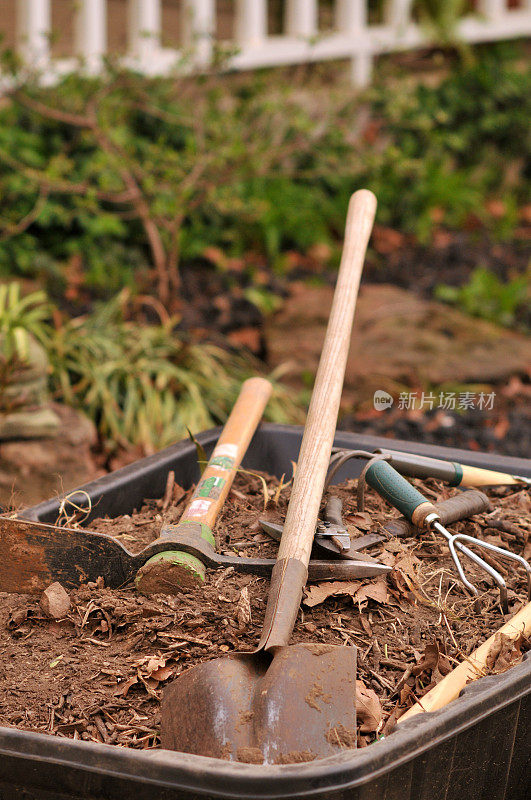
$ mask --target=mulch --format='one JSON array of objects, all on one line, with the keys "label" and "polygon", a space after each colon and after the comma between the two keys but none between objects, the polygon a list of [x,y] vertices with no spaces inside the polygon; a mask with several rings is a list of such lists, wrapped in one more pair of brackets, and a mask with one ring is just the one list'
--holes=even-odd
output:
[{"label": "mulch", "polygon": [[[70,592],[71,608],[63,619],[52,620],[43,613],[38,597],[0,593],[0,725],[65,737],[143,749],[159,747],[160,702],[163,686],[194,664],[233,651],[251,651],[259,640],[269,582],[261,577],[238,574],[230,569],[209,572],[203,587],[174,596],[140,597],[131,586],[116,591],[105,588],[100,580]],[[479,590],[480,611],[457,579],[443,538],[430,533],[402,538],[389,538],[368,552],[393,568],[385,578],[308,585],[291,641],[357,646],[359,690],[368,711],[359,715],[358,747],[367,746],[392,730],[395,719],[504,623],[493,582],[473,565],[466,564],[467,573]],[[281,522],[285,515],[290,488],[269,475],[239,474],[215,529],[218,551],[249,556],[275,556],[277,546],[259,527],[260,516]],[[531,558],[529,491],[508,487],[489,491],[495,510],[450,526]],[[90,528],[117,536],[129,549],[137,551],[158,536],[162,523],[178,521],[190,494],[175,484],[171,498],[148,500],[133,515],[92,521]],[[343,501],[344,517],[352,537],[379,530],[390,517],[398,514],[371,490],[367,492],[365,512],[356,509],[355,480],[333,488]],[[497,562],[509,588],[510,616],[520,609],[525,601],[524,571]],[[529,643],[525,641],[494,658],[491,673],[501,672],[521,660]],[[430,499],[445,499],[457,491],[431,479],[416,483]]]}]

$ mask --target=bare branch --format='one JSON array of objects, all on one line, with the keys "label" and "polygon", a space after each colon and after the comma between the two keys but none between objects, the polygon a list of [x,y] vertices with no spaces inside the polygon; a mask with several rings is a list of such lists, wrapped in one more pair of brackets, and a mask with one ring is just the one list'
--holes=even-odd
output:
[{"label": "bare branch", "polygon": [[4,227],[4,232],[0,236],[0,241],[5,241],[23,232],[29,228],[32,223],[36,221],[42,210],[46,202],[48,195],[47,190],[41,187],[41,191],[32,210],[20,220],[16,223],[12,223],[7,220],[0,219],[0,224]]},{"label": "bare branch", "polygon": [[84,128],[93,128],[97,123],[96,117],[87,117],[51,107],[39,101],[32,99],[24,92],[18,89],[10,95],[23,106],[37,113],[46,118],[67,124],[75,127]]}]

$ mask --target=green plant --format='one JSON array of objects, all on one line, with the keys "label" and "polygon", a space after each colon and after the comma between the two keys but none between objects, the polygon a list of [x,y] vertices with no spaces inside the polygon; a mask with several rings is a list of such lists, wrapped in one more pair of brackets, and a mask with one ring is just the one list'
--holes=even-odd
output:
[{"label": "green plant", "polygon": [[468,283],[459,288],[446,285],[441,285],[436,288],[435,294],[438,299],[457,305],[468,314],[486,319],[509,327],[515,323],[517,312],[530,299],[530,288],[529,275],[524,275],[504,283],[492,271],[478,266],[473,272]]},{"label": "green plant", "polygon": [[[43,292],[35,292],[23,298],[18,282],[0,286],[0,401],[9,376],[23,365],[33,336],[43,346],[50,363],[49,385],[56,400],[80,409],[94,421],[107,449],[134,444],[150,452],[183,438],[191,431],[199,431],[225,421],[245,379],[262,371],[262,365],[251,357],[204,342],[194,342],[177,329],[178,318],[164,313],[159,324],[141,325],[130,317],[129,290],[124,290],[110,301],[97,304],[94,313],[64,321],[57,312],[51,324],[52,308]],[[279,382],[278,374],[270,376],[275,390],[265,412],[270,420],[281,422],[301,421],[302,413],[294,394]],[[10,405],[16,405],[16,398],[10,396]]]},{"label": "green plant", "polygon": [[[326,228],[309,199],[310,186],[335,167],[335,153],[345,149],[341,140],[286,89],[270,91],[263,97],[261,77],[240,84],[215,76],[169,80],[153,80],[111,68],[99,82],[71,75],[58,87],[44,90],[33,84],[16,84],[0,113],[0,187],[6,199],[4,219],[0,220],[6,247],[0,254],[0,269],[32,273],[38,252],[61,262],[67,285],[67,266],[75,257],[81,260],[89,286],[119,289],[115,268],[132,286],[134,266],[152,269],[159,298],[168,306],[179,292],[181,258],[199,256],[210,243],[237,252],[252,246],[258,238],[271,256],[301,235],[311,245]],[[278,218],[277,202],[293,181],[293,188],[281,208],[310,208],[314,218],[310,227],[292,212]],[[133,261],[117,248],[125,241]]]},{"label": "green plant", "polygon": [[16,281],[8,284],[0,284],[0,356],[3,362],[7,364],[11,363],[19,365],[26,363],[29,353],[29,345],[31,335],[41,342],[45,335],[45,321],[49,315],[45,292],[37,291],[22,297],[20,286]]},{"label": "green plant", "polygon": [[[208,343],[194,343],[176,330],[177,317],[164,317],[159,324],[142,326],[126,318],[127,294],[123,292],[111,301],[98,305],[93,314],[70,320],[50,332],[47,347],[52,368],[51,385],[57,399],[81,409],[93,419],[107,444],[135,444],[150,452],[185,437],[188,431],[199,431],[225,420],[236,398],[242,381],[261,368],[251,359]],[[268,406],[268,418],[284,422],[300,418],[300,412],[292,394],[274,379],[275,394]]]},{"label": "green plant", "polygon": [[451,45],[456,46],[459,42],[457,36],[457,26],[462,17],[467,13],[469,4],[466,0],[416,0],[413,4],[413,11],[419,19],[421,24],[436,43],[443,45]]},{"label": "green plant", "polygon": [[[517,210],[526,199],[531,99],[529,69],[496,47],[480,51],[473,63],[459,63],[434,86],[392,72],[361,97],[347,88],[307,76],[279,79],[279,73],[151,79],[112,68],[99,80],[72,75],[54,88],[40,88],[34,84],[16,84],[0,108],[0,276],[25,276],[42,280],[55,297],[77,298],[79,287],[90,297],[110,297],[126,286],[157,294],[169,310],[178,310],[181,269],[191,269],[207,248],[218,247],[228,258],[254,253],[281,272],[285,253],[294,250],[304,253],[317,244],[326,243],[331,253],[343,233],[345,212],[351,191],[365,185],[374,190],[379,200],[378,221],[429,242],[435,227],[459,228],[471,215],[492,227],[496,235],[509,236],[518,223]],[[488,211],[488,201],[501,199],[507,212],[493,224]]]}]

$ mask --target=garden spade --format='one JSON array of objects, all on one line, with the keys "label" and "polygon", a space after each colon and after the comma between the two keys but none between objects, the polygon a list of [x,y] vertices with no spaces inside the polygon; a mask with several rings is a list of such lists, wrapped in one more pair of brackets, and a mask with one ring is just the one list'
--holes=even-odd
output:
[{"label": "garden spade", "polygon": [[310,405],[292,491],[277,558],[272,574],[262,635],[256,651],[249,653],[236,653],[195,666],[182,674],[163,691],[161,745],[169,749],[238,761],[269,764],[306,761],[338,753],[343,748],[356,747],[356,651],[354,647],[303,643],[288,645],[296,619],[303,591],[336,424],[362,266],[376,208],[376,199],[370,191],[360,190],[350,199],[344,247],[330,317]]}]

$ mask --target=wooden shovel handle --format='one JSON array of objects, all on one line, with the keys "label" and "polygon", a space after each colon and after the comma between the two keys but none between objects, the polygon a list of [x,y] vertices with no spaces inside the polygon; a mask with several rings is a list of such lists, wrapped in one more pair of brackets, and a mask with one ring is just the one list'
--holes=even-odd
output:
[{"label": "wooden shovel handle", "polygon": [[376,198],[369,190],[360,190],[351,197],[347,216],[344,246],[328,325],[305,426],[296,472],[275,568],[273,572],[263,632],[259,648],[269,649],[286,644],[292,631],[306,579],[315,528],[336,427],[356,302],[365,254],[371,232],[376,209]]},{"label": "wooden shovel handle", "polygon": [[503,634],[514,641],[522,634],[528,636],[531,632],[531,603],[527,603],[513,618],[507,622],[481,645],[465,660],[449,673],[417,703],[398,719],[398,724],[418,714],[437,710],[443,707],[458,697],[462,689],[470,682],[483,676],[487,657],[498,634]]},{"label": "wooden shovel handle", "polygon": [[212,528],[228,494],[235,476],[272,393],[272,384],[259,376],[247,380],[243,383],[239,395],[192,497],[183,514],[181,521],[192,520]]},{"label": "wooden shovel handle", "polygon": [[365,254],[371,232],[376,209],[376,198],[370,191],[360,190],[353,195],[349,203],[343,251],[329,320],[307,417],[292,490],[278,555],[279,559],[295,558],[308,565],[318,513],[335,433],[347,359],[350,343],[353,319]]}]

